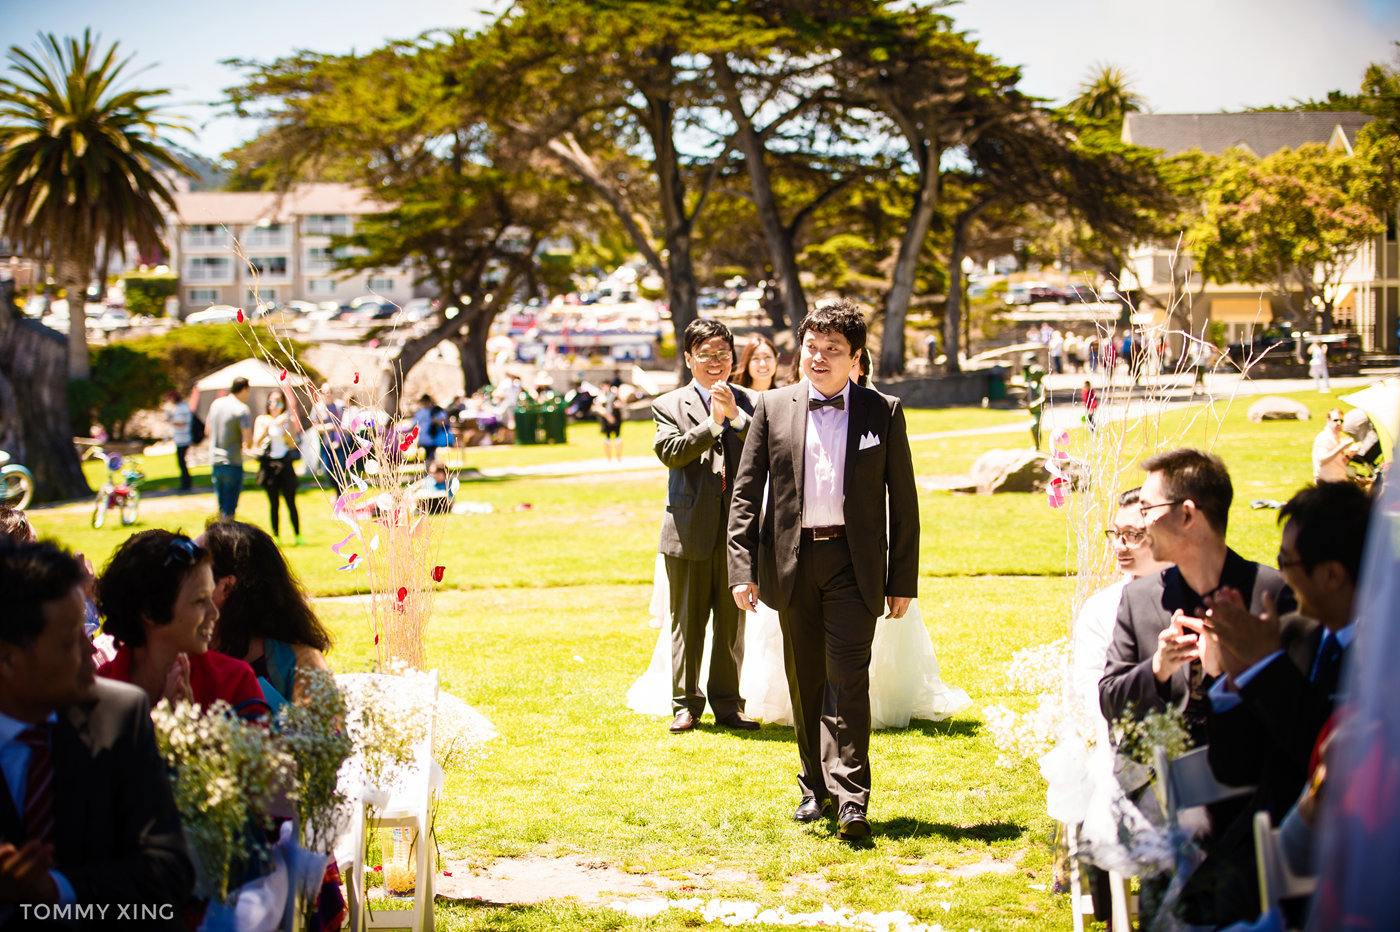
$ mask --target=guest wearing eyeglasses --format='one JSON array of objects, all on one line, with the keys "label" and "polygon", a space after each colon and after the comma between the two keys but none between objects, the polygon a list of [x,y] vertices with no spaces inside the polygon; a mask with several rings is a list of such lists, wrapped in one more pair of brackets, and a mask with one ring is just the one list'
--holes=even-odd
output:
[{"label": "guest wearing eyeglasses", "polygon": [[96,598],[106,631],[118,644],[116,656],[98,669],[98,675],[134,684],[143,689],[153,706],[163,699],[191,702],[206,708],[222,698],[243,718],[264,718],[269,710],[252,668],[245,661],[209,650],[219,613],[214,602],[215,587],[209,552],[184,535],[156,528],[132,535],[116,550],[98,580]]},{"label": "guest wearing eyeglasses", "polygon": [[1343,432],[1343,414],[1339,408],[1328,411],[1325,425],[1315,438],[1312,449],[1313,475],[1314,482],[1346,482],[1351,480],[1346,465],[1355,456],[1356,445],[1352,439]]},{"label": "guest wearing eyeglasses", "polygon": [[[743,652],[744,619],[728,589],[726,534],[731,494],[755,401],[749,390],[729,383],[735,355],[733,336],[722,322],[700,317],[689,324],[683,334],[684,357],[693,380],[655,399],[652,412],[656,427],[653,450],[669,471],[659,546],[667,569],[672,630],[672,734],[693,730],[708,702],[719,725],[749,731],[760,726],[745,715],[739,684]],[[707,630],[712,614],[714,622],[709,678],[703,688],[699,681]]]},{"label": "guest wearing eyeglasses", "polygon": [[[1271,603],[1286,613],[1297,605],[1279,570],[1244,559],[1225,543],[1233,486],[1225,464],[1215,455],[1183,447],[1153,456],[1140,465],[1146,473],[1138,501],[1152,558],[1175,565],[1128,583],[1122,594],[1099,694],[1101,711],[1110,722],[1172,707],[1182,711],[1194,747],[1209,742],[1210,702],[1207,693],[1219,664],[1202,633],[1210,599],[1226,588],[1239,593],[1253,614],[1262,614]],[[1193,924],[1218,925],[1247,917],[1255,882],[1252,865],[1211,857],[1213,838],[1203,843],[1208,858],[1187,883],[1181,899],[1184,919]],[[1244,805],[1237,799],[1208,806],[1212,825],[1232,824]]]}]

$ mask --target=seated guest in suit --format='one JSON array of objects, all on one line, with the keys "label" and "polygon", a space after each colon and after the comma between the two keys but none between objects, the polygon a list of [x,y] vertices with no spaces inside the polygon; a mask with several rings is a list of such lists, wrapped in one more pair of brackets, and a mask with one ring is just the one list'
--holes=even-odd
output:
[{"label": "seated guest in suit", "polygon": [[[1246,612],[1239,593],[1225,588],[1209,599],[1206,637],[1221,646],[1207,655],[1219,657],[1223,674],[1210,689],[1212,703],[1210,761],[1217,779],[1232,785],[1256,786],[1247,815],[1266,809],[1278,826],[1304,787],[1314,746],[1332,711],[1342,669],[1356,632],[1353,612],[1371,509],[1367,494],[1351,482],[1322,483],[1299,491],[1280,509],[1279,520],[1284,522],[1277,564],[1298,600],[1298,611],[1281,617],[1267,595],[1262,614]],[[1254,862],[1251,823],[1235,826],[1221,838],[1223,843],[1236,833],[1242,861]]]},{"label": "seated guest in suit", "polygon": [[205,707],[221,699],[229,703],[240,716],[247,718],[265,717],[269,709],[252,668],[242,660],[209,650],[219,612],[214,603],[214,583],[209,552],[182,534],[156,529],[133,534],[117,549],[97,582],[97,603],[104,620],[104,629],[118,644],[117,656],[97,669],[98,675],[132,683],[142,688],[154,705],[164,698],[173,703],[183,699]]},{"label": "seated guest in suit", "polygon": [[236,521],[214,521],[195,542],[211,553],[214,584],[214,603],[219,612],[211,647],[221,653],[244,660],[263,681],[263,691],[274,711],[287,699],[300,698],[304,686],[295,672],[308,669],[329,670],[323,653],[331,648],[331,639],[317,618],[300,583],[296,579],[273,538],[259,527]]},{"label": "seated guest in suit", "polygon": [[1233,489],[1226,466],[1217,456],[1184,447],[1158,454],[1141,463],[1147,474],[1139,492],[1139,507],[1153,559],[1173,565],[1129,583],[1123,591],[1099,689],[1100,707],[1110,723],[1131,712],[1140,715],[1172,705],[1184,711],[1194,744],[1205,744],[1208,707],[1205,689],[1209,684],[1202,668],[1198,640],[1208,597],[1224,587],[1248,594],[1251,611],[1262,612],[1266,594],[1285,612],[1293,607],[1293,600],[1277,570],[1246,560],[1227,546],[1225,539]]},{"label": "seated guest in suit", "polygon": [[[1139,493],[1139,506],[1153,559],[1175,565],[1131,582],[1123,590],[1099,692],[1101,711],[1109,721],[1173,707],[1182,710],[1194,746],[1208,742],[1210,706],[1206,691],[1213,681],[1202,658],[1202,634],[1208,598],[1225,588],[1248,594],[1251,612],[1263,612],[1267,595],[1284,611],[1293,609],[1293,600],[1277,570],[1244,559],[1225,544],[1233,487],[1225,464],[1216,456],[1184,447],[1159,454],[1141,463],[1147,474]],[[1258,915],[1253,864],[1214,856],[1221,829],[1234,824],[1245,808],[1239,800],[1227,800],[1209,807],[1213,835],[1202,840],[1207,858],[1191,877],[1181,895],[1182,917],[1195,924],[1218,924]]]},{"label": "seated guest in suit", "polygon": [[193,869],[185,848],[179,818],[155,739],[146,696],[132,686],[96,679],[90,644],[84,633],[83,566],[73,557],[49,543],[0,543],[0,696],[0,761],[5,792],[0,793],[0,927],[27,928],[53,915],[54,907],[88,908],[92,911],[58,914],[99,916],[103,904],[116,916],[115,904],[147,904],[156,908],[145,911],[172,926],[193,881]]}]

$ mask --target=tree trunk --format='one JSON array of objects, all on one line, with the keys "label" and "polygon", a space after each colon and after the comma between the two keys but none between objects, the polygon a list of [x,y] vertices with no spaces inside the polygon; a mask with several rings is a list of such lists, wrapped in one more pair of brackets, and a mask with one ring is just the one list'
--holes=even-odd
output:
[{"label": "tree trunk", "polygon": [[445,296],[439,300],[441,319],[433,329],[422,336],[405,341],[396,355],[389,360],[381,378],[380,392],[382,408],[391,415],[398,415],[402,399],[403,386],[409,372],[435,347],[461,330],[465,322],[462,313],[449,321],[445,315],[445,309],[456,300],[455,296]]},{"label": "tree trunk", "polygon": [[486,343],[489,337],[490,319],[473,326],[464,333],[454,338],[453,342],[458,350],[465,388],[465,394],[469,396],[490,382],[487,365]]},{"label": "tree trunk", "polygon": [[963,256],[963,244],[960,236],[955,234],[950,255],[948,287],[945,304],[944,341],[946,361],[945,372],[951,374],[960,372],[959,351],[968,349],[961,336],[963,319],[966,313],[962,300],[963,296],[961,260]]},{"label": "tree trunk", "polygon": [[[921,186],[901,242],[890,289],[885,298],[884,327],[878,370],[882,377],[903,374],[905,363],[904,331],[918,263],[938,202],[940,179],[936,148],[930,147],[921,170]],[[946,343],[950,365],[956,366],[956,335],[953,342]]]},{"label": "tree trunk", "polygon": [[[69,325],[67,355],[67,377],[76,380],[87,380],[90,376],[90,362],[86,334],[86,319],[85,308],[90,266],[90,262],[70,257],[62,258],[55,262],[56,284],[66,291],[69,314]],[[75,247],[72,252],[77,255],[85,254],[80,247]]]},{"label": "tree trunk", "polygon": [[[766,163],[766,150],[749,116],[744,109],[735,77],[721,55],[715,60],[714,70],[725,98],[728,112],[736,124],[739,148],[744,153],[762,231],[768,246],[778,290],[778,305],[782,307],[795,332],[806,313],[806,301],[798,270],[793,237],[780,218],[772,186],[771,174]],[[773,315],[777,324],[780,312],[775,311]]]},{"label": "tree trunk", "polygon": [[685,328],[697,317],[695,276],[692,255],[692,218],[687,214],[686,191],[674,138],[674,105],[666,98],[647,96],[647,105],[652,119],[649,128],[655,156],[654,167],[659,183],[661,203],[665,225],[665,242],[666,282],[677,349],[677,371],[683,380],[687,375],[683,346]]},{"label": "tree trunk", "polygon": [[13,461],[30,469],[36,481],[35,502],[82,498],[92,494],[81,469],[68,414],[68,368],[63,337],[35,321],[17,319],[8,307],[0,308],[0,447],[10,454]]}]

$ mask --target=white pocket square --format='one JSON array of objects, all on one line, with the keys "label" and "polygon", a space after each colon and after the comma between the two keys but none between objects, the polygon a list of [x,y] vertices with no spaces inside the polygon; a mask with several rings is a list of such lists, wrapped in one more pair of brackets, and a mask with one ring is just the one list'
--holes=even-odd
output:
[{"label": "white pocket square", "polygon": [[858,451],[862,451],[879,445],[880,439],[871,432],[867,432],[860,440]]}]

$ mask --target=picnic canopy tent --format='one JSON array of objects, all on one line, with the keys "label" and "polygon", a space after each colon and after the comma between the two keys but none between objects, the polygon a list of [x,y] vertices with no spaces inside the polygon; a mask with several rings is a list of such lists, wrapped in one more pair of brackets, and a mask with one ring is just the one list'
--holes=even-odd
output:
[{"label": "picnic canopy tent", "polygon": [[248,358],[206,374],[196,381],[189,400],[190,407],[203,420],[207,420],[209,408],[216,398],[227,394],[235,378],[242,376],[248,380],[251,390],[247,403],[254,417],[266,410],[267,399],[272,391],[280,388],[287,397],[289,409],[305,428],[311,405],[308,379],[288,371],[283,380],[283,370],[255,358]]}]

